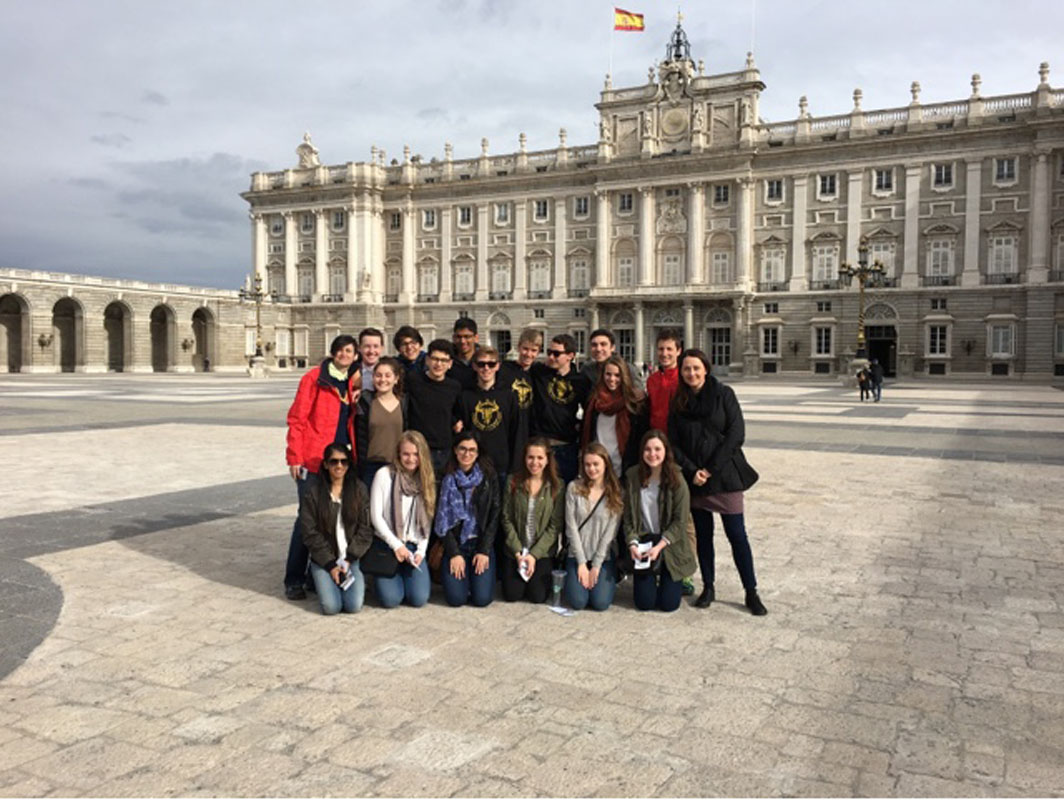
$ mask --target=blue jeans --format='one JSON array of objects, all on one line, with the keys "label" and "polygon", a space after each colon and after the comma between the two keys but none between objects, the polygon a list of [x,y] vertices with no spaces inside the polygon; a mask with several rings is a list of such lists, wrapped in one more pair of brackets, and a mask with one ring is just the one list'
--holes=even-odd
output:
[{"label": "blue jeans", "polygon": [[881,397],[882,387],[882,382],[877,383],[873,381],[872,388],[873,396],[875,401],[879,401]]},{"label": "blue jeans", "polygon": [[[400,605],[405,599],[410,606],[419,607],[425,605],[429,598],[431,590],[431,580],[427,561],[423,560],[419,568],[414,568],[410,563],[405,561],[399,565],[396,575],[389,578],[379,576],[374,579],[380,605],[385,608],[394,608]],[[412,553],[416,552],[416,547],[407,543],[408,550]]]},{"label": "blue jeans", "polygon": [[578,567],[576,560],[570,556],[566,561],[566,571],[565,596],[572,610],[582,610],[588,606],[597,611],[604,611],[612,604],[616,589],[616,571],[614,560],[611,555],[604,562],[600,570],[598,580],[593,588],[589,591],[580,584],[577,573]]},{"label": "blue jeans", "polygon": [[[757,585],[751,548],[745,530],[743,514],[722,514],[721,517],[726,535],[731,547],[734,562],[740,575],[743,588],[749,591],[756,589]],[[704,588],[714,585],[715,574],[713,536],[714,525],[712,512],[700,509],[691,509],[696,534],[697,554]]]},{"label": "blue jeans", "polygon": [[[284,580],[284,588],[303,587],[307,580],[309,552],[302,539],[301,528],[297,510],[297,515],[290,538]],[[308,474],[307,478],[296,479],[297,495],[300,503],[306,490],[314,478],[313,474]]]},{"label": "blue jeans", "polygon": [[576,479],[579,471],[579,446],[576,442],[572,444],[556,445],[552,446],[552,451],[556,462],[559,476],[566,485]]},{"label": "blue jeans", "polygon": [[494,553],[489,554],[489,566],[480,576],[473,573],[472,560],[475,551],[472,544],[461,549],[460,554],[465,562],[465,577],[459,580],[451,574],[449,560],[445,555],[440,569],[441,581],[447,603],[454,607],[462,606],[468,602],[477,607],[489,606],[493,599],[495,584],[495,571],[496,559]]},{"label": "blue jeans", "polygon": [[637,609],[643,611],[655,609],[666,612],[672,612],[679,608],[683,593],[682,581],[674,581],[663,563],[658,574],[651,569],[634,571],[633,582],[634,602]]},{"label": "blue jeans", "polygon": [[357,613],[363,607],[365,592],[365,580],[362,574],[357,561],[351,564],[349,568],[354,578],[354,582],[345,590],[341,590],[332,578],[329,572],[311,561],[311,572],[322,613],[326,615],[334,615],[342,611],[346,613]]}]

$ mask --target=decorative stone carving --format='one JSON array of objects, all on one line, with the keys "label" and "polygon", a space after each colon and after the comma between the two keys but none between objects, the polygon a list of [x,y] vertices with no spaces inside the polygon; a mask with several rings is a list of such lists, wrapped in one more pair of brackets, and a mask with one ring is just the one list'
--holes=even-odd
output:
[{"label": "decorative stone carving", "polygon": [[657,233],[661,235],[670,233],[677,234],[687,233],[687,219],[683,211],[682,203],[679,198],[670,198],[662,204],[656,227]]},{"label": "decorative stone carving", "polygon": [[886,303],[876,303],[871,305],[866,309],[865,316],[865,320],[894,320],[898,319],[897,311],[890,305]]},{"label": "decorative stone carving", "polygon": [[303,136],[303,140],[301,144],[297,146],[296,151],[299,161],[299,168],[308,168],[320,166],[319,153],[318,149],[313,145],[309,132],[305,132]]},{"label": "decorative stone carving", "polygon": [[692,116],[692,130],[696,132],[702,132],[704,125],[704,114],[701,102],[694,105]]}]

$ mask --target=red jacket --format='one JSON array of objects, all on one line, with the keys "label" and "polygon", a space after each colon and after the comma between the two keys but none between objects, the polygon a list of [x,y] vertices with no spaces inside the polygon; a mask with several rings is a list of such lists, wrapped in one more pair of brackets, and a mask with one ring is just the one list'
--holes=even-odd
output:
[{"label": "red jacket", "polygon": [[672,399],[677,390],[679,379],[679,369],[675,367],[664,371],[658,369],[649,376],[646,385],[650,415],[650,427],[664,432],[668,430],[669,411]]},{"label": "red jacket", "polygon": [[[286,460],[288,465],[302,465],[311,473],[319,471],[324,448],[335,440],[341,409],[341,399],[339,391],[321,374],[328,371],[329,358],[320,365],[310,370],[301,378],[295,398],[287,414]],[[355,459],[355,405],[351,403],[348,421],[348,435],[352,450],[352,459]],[[356,364],[348,371],[347,384],[348,399],[352,397],[352,388],[360,388],[359,378],[360,372]]]}]

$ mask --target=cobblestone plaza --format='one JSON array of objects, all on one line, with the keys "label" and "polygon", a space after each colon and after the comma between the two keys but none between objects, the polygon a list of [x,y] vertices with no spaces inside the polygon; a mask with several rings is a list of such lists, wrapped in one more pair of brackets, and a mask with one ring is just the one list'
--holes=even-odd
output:
[{"label": "cobblestone plaza", "polygon": [[374,796],[1057,795],[1064,793],[1064,567],[1059,541],[1064,479],[1064,395],[1050,388],[1021,385],[888,383],[881,404],[865,404],[835,383],[734,382],[747,418],[747,455],[763,476],[748,497],[748,521],[768,617],[746,614],[735,570],[722,563],[713,607],[668,615],[635,612],[625,583],[612,610],[564,618],[528,604],[452,609],[436,593],[426,608],[383,611],[372,601],[355,617],[323,618],[314,604],[284,601],[280,579],[296,494],[283,464],[284,412],[296,386],[290,377],[261,382],[217,376],[8,376],[0,382],[0,453],[12,469],[0,496],[0,795],[370,795]]}]

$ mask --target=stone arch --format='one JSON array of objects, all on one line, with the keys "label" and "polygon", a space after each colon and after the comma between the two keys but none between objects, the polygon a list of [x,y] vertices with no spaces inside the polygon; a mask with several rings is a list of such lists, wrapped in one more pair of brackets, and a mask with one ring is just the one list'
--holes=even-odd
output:
[{"label": "stone arch", "polygon": [[488,328],[510,328],[512,324],[508,315],[501,311],[496,311],[489,316],[487,324]]},{"label": "stone arch", "polygon": [[61,372],[74,372],[84,367],[84,311],[81,303],[72,297],[63,297],[54,304],[52,314],[52,344],[56,367]]},{"label": "stone arch", "polygon": [[708,310],[703,318],[706,325],[719,325],[723,324],[728,325],[732,325],[732,315],[730,311],[721,307],[715,307]]},{"label": "stone arch", "polygon": [[619,310],[612,315],[610,323],[611,328],[615,329],[618,327],[631,327],[635,325],[635,319],[631,312],[627,310]]},{"label": "stone arch", "polygon": [[133,311],[125,301],[115,300],[106,305],[103,313],[106,353],[106,367],[108,371],[123,372],[129,369],[132,364],[133,348]]},{"label": "stone arch", "polygon": [[20,372],[32,361],[32,348],[29,305],[27,299],[16,293],[10,293],[0,296],[0,372]]},{"label": "stone arch", "polygon": [[194,345],[193,354],[193,371],[206,372],[211,371],[211,364],[216,362],[217,323],[214,313],[207,306],[201,306],[194,311],[191,318]]},{"label": "stone arch", "polygon": [[168,372],[173,370],[176,360],[176,316],[174,311],[169,305],[161,303],[155,306],[150,313],[150,331],[152,362],[152,368],[154,372]]},{"label": "stone arch", "polygon": [[876,320],[897,321],[899,317],[896,308],[891,304],[884,302],[876,302],[867,307],[865,313],[865,321]]},{"label": "stone arch", "polygon": [[682,327],[683,323],[682,314],[677,314],[673,309],[663,309],[656,312],[652,320],[652,326],[657,327]]}]

